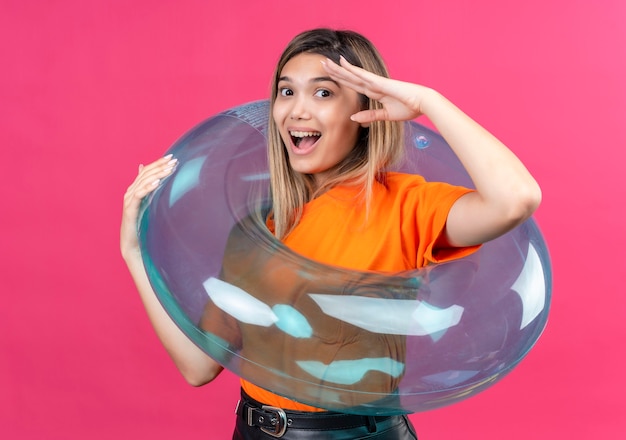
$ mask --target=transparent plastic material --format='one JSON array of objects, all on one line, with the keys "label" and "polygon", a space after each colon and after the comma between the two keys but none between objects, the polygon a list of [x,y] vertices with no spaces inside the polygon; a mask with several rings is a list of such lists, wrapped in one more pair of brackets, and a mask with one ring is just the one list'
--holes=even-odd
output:
[{"label": "transparent plastic material", "polygon": [[[289,250],[269,233],[264,220],[269,205],[266,143],[268,103],[261,100],[222,112],[193,128],[169,149],[179,161],[178,168],[143,204],[139,222],[139,234],[145,266],[157,296],[178,326],[206,353],[236,374],[275,393],[318,407],[368,415],[418,412],[443,406],[468,398],[493,384],[514,368],[533,346],[546,325],[551,293],[551,273],[548,253],[543,238],[532,218],[511,232],[487,244],[471,257],[410,272],[385,275],[347,270],[310,261]],[[441,136],[416,122],[409,122],[406,131],[407,161],[399,171],[421,174],[428,179],[472,187],[467,174]]]}]

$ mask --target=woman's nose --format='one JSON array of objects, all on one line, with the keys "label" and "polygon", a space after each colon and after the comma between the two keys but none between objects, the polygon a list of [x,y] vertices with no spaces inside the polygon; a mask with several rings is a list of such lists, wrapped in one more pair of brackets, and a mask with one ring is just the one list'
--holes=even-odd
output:
[{"label": "woman's nose", "polygon": [[290,117],[292,120],[296,120],[307,119],[310,117],[305,100],[301,98],[297,98],[294,102],[293,106],[291,110]]}]

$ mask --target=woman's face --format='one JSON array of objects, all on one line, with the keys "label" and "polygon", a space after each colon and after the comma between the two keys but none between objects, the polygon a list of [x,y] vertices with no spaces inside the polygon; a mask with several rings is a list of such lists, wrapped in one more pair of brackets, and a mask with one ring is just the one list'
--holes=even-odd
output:
[{"label": "woman's face", "polygon": [[350,120],[350,116],[361,110],[361,102],[356,91],[340,85],[329,77],[321,62],[327,60],[323,55],[302,53],[289,60],[285,65],[280,74],[272,115],[287,151],[291,167],[296,171],[305,174],[313,174],[318,183],[325,178],[326,172],[347,157],[354,147],[358,138],[359,124]]}]

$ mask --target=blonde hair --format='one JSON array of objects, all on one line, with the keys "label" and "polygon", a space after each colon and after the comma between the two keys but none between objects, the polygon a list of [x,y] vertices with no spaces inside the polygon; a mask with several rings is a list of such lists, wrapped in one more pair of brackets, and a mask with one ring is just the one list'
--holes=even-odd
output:
[{"label": "blonde hair", "polygon": [[[274,232],[277,238],[281,239],[288,235],[301,219],[303,206],[314,197],[341,183],[362,186],[362,194],[368,211],[374,183],[378,181],[384,184],[384,171],[401,157],[403,150],[403,138],[402,123],[389,121],[376,121],[371,123],[368,128],[361,127],[356,145],[348,156],[330,171],[330,177],[319,188],[314,185],[313,176],[296,172],[291,168],[285,146],[272,116],[273,108],[278,92],[277,86],[284,66],[289,60],[302,53],[320,54],[338,63],[341,55],[352,64],[382,76],[389,77],[386,66],[377,50],[370,41],[358,33],[350,31],[337,31],[329,29],[315,29],[298,34],[288,45],[279,59],[273,78],[270,102],[270,117],[268,135],[268,151]],[[361,94],[362,109],[381,109],[381,104]]]}]

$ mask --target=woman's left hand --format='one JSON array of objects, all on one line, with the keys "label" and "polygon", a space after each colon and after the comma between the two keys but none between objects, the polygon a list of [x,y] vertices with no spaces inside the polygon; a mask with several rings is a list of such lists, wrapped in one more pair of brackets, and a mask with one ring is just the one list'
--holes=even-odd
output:
[{"label": "woman's left hand", "polygon": [[472,179],[476,190],[459,198],[449,211],[446,223],[445,246],[469,246],[485,242],[501,235],[523,222],[535,211],[541,200],[541,191],[536,181],[515,155],[501,142],[452,103],[434,90],[423,86],[385,78],[350,64],[341,57],[339,65],[328,60],[324,64],[327,73],[342,86],[348,87],[380,103],[383,108],[363,110],[352,116],[353,120],[364,125],[377,120],[405,121],[414,119],[423,114],[427,116],[455,153]]},{"label": "woman's left hand", "polygon": [[383,77],[353,65],[341,57],[339,65],[328,59],[323,64],[325,69],[333,79],[342,85],[348,87],[381,103],[384,108],[364,110],[352,116],[353,120],[362,124],[367,124],[371,122],[380,120],[403,121],[415,119],[423,114],[423,101],[432,89],[419,85]]}]

